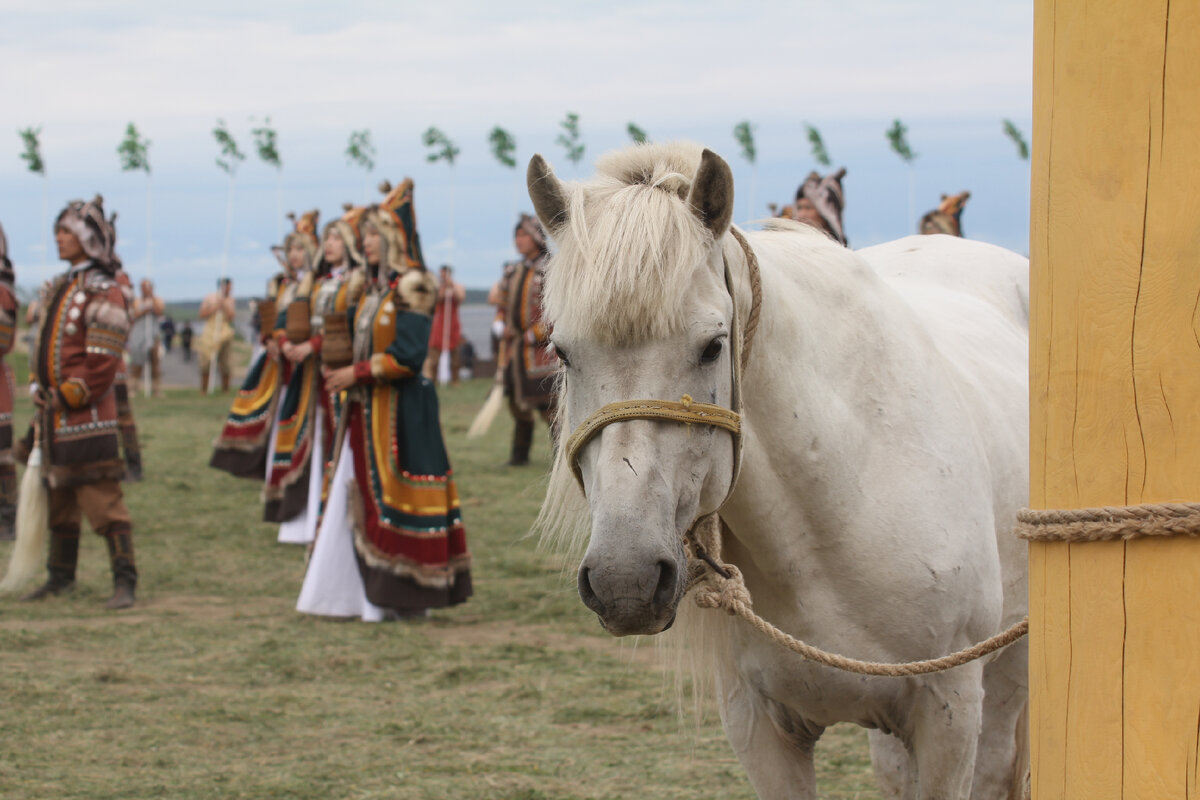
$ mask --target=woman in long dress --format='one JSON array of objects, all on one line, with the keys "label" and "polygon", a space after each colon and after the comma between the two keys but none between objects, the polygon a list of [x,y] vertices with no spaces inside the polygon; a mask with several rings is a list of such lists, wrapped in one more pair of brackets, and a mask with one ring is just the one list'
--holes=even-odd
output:
[{"label": "woman in long dress", "polygon": [[[265,482],[269,477],[281,396],[290,376],[290,364],[282,357],[276,336],[276,320],[286,296],[293,291],[295,271],[286,257],[280,257],[284,271],[273,276],[267,283],[264,299],[258,306],[260,325],[257,347],[249,369],[235,397],[225,423],[215,443],[210,466],[240,477]],[[190,324],[186,324],[182,337],[185,359],[189,358]],[[296,263],[302,264],[303,254],[297,253]],[[281,248],[273,247],[278,258]]]},{"label": "woman in long dress", "polygon": [[314,540],[323,500],[325,465],[332,448],[339,401],[326,390],[321,370],[326,318],[341,315],[343,324],[348,305],[347,294],[352,282],[361,293],[363,263],[352,218],[361,212],[361,208],[326,225],[322,239],[322,254],[313,273],[313,280],[302,283],[287,311],[286,338],[282,345],[283,355],[301,377],[304,393],[297,392],[296,406],[303,406],[305,418],[299,427],[304,433],[303,445],[291,447],[292,459],[285,472],[283,495],[285,504],[303,488],[305,511],[280,525],[279,542],[306,545]]},{"label": "woman in long dress", "polygon": [[420,372],[427,353],[436,284],[424,269],[412,205],[412,182],[408,180],[388,192],[382,203],[367,210],[362,221],[363,249],[367,265],[362,295],[350,298],[348,313],[353,333],[352,364],[323,370],[328,392],[345,394],[337,430],[344,431],[332,469],[328,498],[298,603],[301,612],[334,616],[358,616],[367,621],[427,615],[429,609],[463,603],[472,593],[470,563],[457,492],[441,433],[436,389]]}]

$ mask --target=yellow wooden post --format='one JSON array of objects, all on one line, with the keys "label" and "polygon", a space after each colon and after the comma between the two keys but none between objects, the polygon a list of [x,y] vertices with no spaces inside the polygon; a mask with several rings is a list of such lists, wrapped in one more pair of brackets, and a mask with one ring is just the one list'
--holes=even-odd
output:
[{"label": "yellow wooden post", "polygon": [[[1031,219],[1031,507],[1062,509],[1175,501],[1200,502],[1200,3],[1195,0],[1036,0],[1033,181]],[[1031,764],[1034,800],[1166,800],[1200,798],[1197,779],[1200,726],[1200,540],[1185,538],[1084,544],[1036,543],[1030,545]]]}]

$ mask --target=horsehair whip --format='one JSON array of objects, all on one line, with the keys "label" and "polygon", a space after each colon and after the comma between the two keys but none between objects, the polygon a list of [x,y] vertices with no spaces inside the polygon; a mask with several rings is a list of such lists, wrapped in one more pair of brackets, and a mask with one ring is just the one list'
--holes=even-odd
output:
[{"label": "horsehair whip", "polygon": [[35,414],[34,433],[34,446],[29,454],[19,490],[16,524],[16,539],[5,576],[0,583],[0,593],[16,593],[35,579],[45,563],[49,538],[48,512],[48,494],[41,477],[43,456],[41,426]]}]

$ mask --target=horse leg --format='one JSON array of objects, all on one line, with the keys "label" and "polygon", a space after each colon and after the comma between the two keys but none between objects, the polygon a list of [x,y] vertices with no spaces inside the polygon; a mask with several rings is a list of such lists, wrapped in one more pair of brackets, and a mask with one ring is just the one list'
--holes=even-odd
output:
[{"label": "horse leg", "polygon": [[778,704],[760,695],[743,684],[722,694],[721,715],[727,737],[760,800],[813,800],[817,797],[814,758],[814,747],[824,729],[800,720]]},{"label": "horse leg", "polygon": [[871,759],[877,783],[883,796],[889,800],[916,800],[918,791],[916,764],[912,753],[899,738],[879,730],[869,730],[868,735],[870,745]]},{"label": "horse leg", "polygon": [[937,676],[925,683],[913,705],[912,745],[917,767],[920,800],[965,800],[969,797],[982,721],[982,667],[976,662]]},{"label": "horse leg", "polygon": [[1024,795],[1024,788],[1029,765],[1028,738],[1027,642],[1016,643],[984,668],[983,726],[980,737],[971,796],[972,800],[1020,800]]}]

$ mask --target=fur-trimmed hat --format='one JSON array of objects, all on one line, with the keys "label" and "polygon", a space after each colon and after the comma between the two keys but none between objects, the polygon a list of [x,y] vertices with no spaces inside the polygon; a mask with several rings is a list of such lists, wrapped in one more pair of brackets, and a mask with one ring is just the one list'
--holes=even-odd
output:
[{"label": "fur-trimmed hat", "polygon": [[379,188],[386,195],[378,206],[390,216],[403,235],[404,243],[404,256],[408,268],[426,270],[426,265],[420,243],[414,204],[414,185],[412,179],[406,177],[401,183],[393,187],[389,182],[383,181]]},{"label": "fur-trimmed hat", "polygon": [[413,184],[411,179],[407,178],[394,188],[386,181],[379,186],[385,197],[381,204],[369,206],[362,214],[360,226],[363,232],[370,226],[379,231],[384,243],[382,264],[390,271],[400,276],[412,269],[424,271],[425,265],[416,228],[415,210],[413,206]]},{"label": "fur-trimmed hat", "polygon": [[341,218],[333,220],[325,226],[322,232],[322,243],[332,230],[337,232],[344,244],[347,260],[356,265],[364,264],[364,259],[361,248],[361,234],[358,227],[366,207],[356,207],[349,203],[343,206],[345,212]]},{"label": "fur-trimmed hat", "polygon": [[55,221],[55,228],[62,227],[76,236],[86,256],[98,265],[109,271],[114,271],[120,266],[115,256],[115,213],[110,220],[105,217],[102,196],[98,194],[90,201],[86,202],[79,200],[71,201],[60,213]]},{"label": "fur-trimmed hat", "polygon": [[796,192],[796,200],[803,198],[811,202],[826,225],[827,230],[833,238],[844,245],[848,244],[844,231],[842,215],[844,206],[844,195],[841,181],[846,174],[846,168],[841,168],[836,172],[823,177],[813,170]]},{"label": "fur-trimmed hat", "polygon": [[291,268],[287,260],[287,253],[291,248],[292,244],[298,242],[303,248],[306,254],[306,269],[314,268],[320,254],[320,249],[317,234],[319,218],[319,211],[313,210],[297,216],[293,211],[286,216],[293,224],[293,231],[286,235],[281,245],[272,246],[272,251],[285,270],[290,272]]},{"label": "fur-trimmed hat", "polygon": [[964,191],[957,195],[950,195],[942,194],[938,208],[929,212],[922,217],[919,224],[919,233],[924,234],[944,234],[962,237],[961,215],[970,196],[970,191]]},{"label": "fur-trimmed hat", "polygon": [[542,251],[546,251],[546,238],[544,230],[541,225],[539,220],[534,216],[522,213],[519,218],[514,234],[518,231],[523,231],[529,235]]}]

